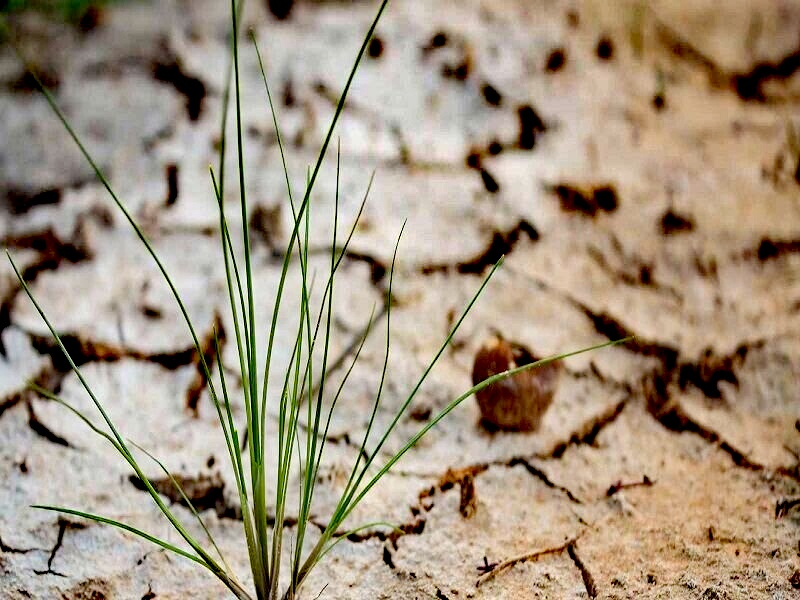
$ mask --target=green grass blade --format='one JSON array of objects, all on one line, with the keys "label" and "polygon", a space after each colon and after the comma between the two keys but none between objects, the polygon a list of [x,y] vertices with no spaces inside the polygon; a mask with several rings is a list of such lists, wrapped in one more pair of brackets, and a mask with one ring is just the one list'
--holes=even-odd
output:
[{"label": "green grass blade", "polygon": [[[389,281],[386,299],[387,312],[386,335],[386,347],[380,380],[369,421],[359,451],[357,458],[354,464],[341,499],[349,499],[358,487],[372,459],[365,451],[379,406],[387,372],[390,352],[392,289],[398,249],[406,223],[404,222],[396,241],[390,270]],[[361,456],[367,456],[366,464],[362,473],[357,478]]]},{"label": "green grass blade", "polygon": [[354,355],[350,365],[343,378],[331,403],[323,433],[319,435],[321,442],[314,471],[314,480],[316,480],[318,475],[321,462],[334,410],[342,392],[353,370],[357,363],[364,345],[371,329],[375,312],[375,308],[373,305],[369,320]]},{"label": "green grass blade", "polygon": [[[212,171],[211,176],[217,200],[220,219],[221,240],[229,299],[240,366],[240,372],[242,377],[248,430],[252,425],[252,416],[250,410],[250,386],[246,384],[250,376],[249,367],[251,363],[248,327],[246,317],[247,313],[243,296],[241,282],[233,251],[228,228],[221,199],[221,195]],[[240,327],[234,294],[233,281],[231,275],[231,266],[235,275],[241,306],[245,339],[243,344],[242,337],[242,328]],[[251,450],[251,459],[254,457]]]},{"label": "green grass blade", "polygon": [[223,571],[216,569],[201,558],[135,527],[113,519],[94,514],[58,506],[37,504],[30,506],[33,508],[76,516],[103,524],[109,525],[133,534],[177,555],[184,557],[208,569],[223,582],[234,595],[240,600],[252,600],[250,596],[242,586]]},{"label": "green grass blade", "polygon": [[218,572],[225,573],[212,558],[185,529],[179,521],[166,505],[141,469],[105,410],[65,347],[61,339],[26,283],[8,251],[5,252],[14,270],[23,289],[40,315],[79,380],[106,423],[119,447],[119,451],[145,486],[152,499],[174,527],[199,556]]},{"label": "green grass blade", "polygon": [[231,577],[234,578],[232,569],[223,554],[202,518],[178,481],[164,464],[164,463],[143,447],[129,439],[130,444],[145,454],[158,465],[161,470],[168,478],[175,489],[184,501],[203,530],[207,538],[216,551],[226,568]]},{"label": "green grass blade", "polygon": [[[247,316],[243,294],[243,290],[236,259],[230,237],[224,217],[225,161],[227,146],[227,121],[230,102],[230,94],[234,64],[233,47],[234,40],[232,38],[229,59],[227,67],[222,99],[222,108],[220,124],[219,178],[219,186],[211,172],[215,194],[220,207],[225,227],[224,234],[230,249],[230,258],[236,278],[239,299],[241,303],[245,334],[249,352]],[[245,0],[239,0],[237,11],[237,21],[234,31],[230,34],[238,39],[242,11],[245,4]],[[231,301],[232,309],[235,304]],[[231,280],[228,274],[229,284]]]},{"label": "green grass blade", "polygon": [[452,401],[438,414],[423,427],[398,450],[365,486],[355,499],[347,508],[342,517],[342,522],[368,492],[394,464],[398,462],[406,452],[416,445],[422,437],[426,434],[468,397],[479,392],[492,384],[527,370],[538,367],[573,356],[625,343],[634,338],[629,337],[623,339],[611,341],[595,345],[578,350],[550,357],[497,374],[474,386]]},{"label": "green grass blade", "polygon": [[[225,418],[223,418],[221,408],[218,403],[215,404],[218,414],[218,418],[225,434],[226,443],[240,495],[240,499],[243,505],[243,511],[247,501],[247,492],[241,457],[241,450],[239,446],[237,429],[232,414],[230,406],[230,401],[221,360],[218,360],[218,367],[225,406]],[[218,335],[215,330],[215,345],[216,351],[219,355],[221,351]]]},{"label": "green grass blade", "polygon": [[269,104],[282,164],[289,202],[294,222],[293,231],[284,256],[279,283],[272,315],[266,350],[264,380],[262,386],[262,397],[261,402],[262,416],[261,431],[265,430],[266,406],[272,355],[281,303],[290,261],[295,241],[295,236],[300,220],[295,207],[285,152],[276,108],[273,102],[271,93],[263,62],[254,33],[251,30],[251,36],[258,60]]},{"label": "green grass blade", "polygon": [[[239,184],[244,250],[244,259],[246,286],[246,298],[248,305],[249,344],[250,350],[248,371],[251,375],[245,383],[250,385],[250,400],[252,419],[253,424],[261,422],[259,415],[257,378],[256,374],[257,350],[255,328],[255,301],[253,287],[251,253],[248,226],[248,214],[245,179],[241,106],[241,93],[238,50],[238,35],[232,35],[234,78],[238,163]],[[263,462],[263,452],[260,428],[253,427],[249,428],[250,440],[258,463]],[[231,0],[232,31],[237,32],[238,18],[236,0]],[[254,495],[255,491],[257,477],[253,477]]]},{"label": "green grass blade", "polygon": [[72,370],[76,375],[111,431],[116,441],[122,449],[126,449],[124,441],[100,402],[95,395],[64,345],[60,337],[57,333],[38,302],[33,295],[29,287],[23,278],[19,270],[10,253],[6,249],[6,254],[24,291],[45,323],[52,336],[56,341],[60,349],[67,360]]},{"label": "green grass blade", "polygon": [[199,340],[186,308],[168,272],[141,228],[123,203],[116,194],[104,174],[85,147],[56,102],[49,90],[45,87],[36,74],[33,69],[27,68],[45,98],[48,104],[76,145],[94,172],[97,178],[105,188],[155,262],[170,290],[188,327],[203,370],[207,380],[210,393],[215,394],[208,367],[200,345]]},{"label": "green grass blade", "polygon": [[[218,186],[213,170],[209,170],[217,201],[220,220],[221,241],[230,305],[240,360],[240,369],[243,382],[249,380],[249,372],[246,366],[250,364],[249,328],[247,318],[247,313],[239,270],[235,256],[222,200],[222,190]],[[234,292],[234,280],[236,285],[241,313],[242,327],[239,323],[239,313],[236,307]],[[249,402],[249,386],[244,386],[245,398]],[[242,339],[242,332],[244,336],[244,343]]]},{"label": "green grass blade", "polygon": [[497,270],[502,265],[503,259],[502,257],[493,267],[469,302],[459,318],[453,326],[437,352],[396,414],[393,420],[387,428],[373,451],[369,454],[356,484],[348,494],[344,504],[349,504],[360,483],[365,476],[370,466],[414,398],[431,371],[450,343],[453,337]]},{"label": "green grass blade", "polygon": [[364,530],[373,529],[377,527],[386,527],[397,533],[404,534],[404,530],[391,523],[383,521],[377,521],[375,522],[368,523],[334,536],[332,540],[319,555],[319,560],[320,560],[339,543],[353,535],[357,534]]},{"label": "green grass blade", "polygon": [[28,382],[27,387],[48,399],[57,403],[66,408],[76,416],[95,433],[108,441],[119,452],[124,456],[124,452],[114,438],[106,432],[100,429],[87,417],[80,411],[74,407],[69,403],[51,392],[32,382]]},{"label": "green grass blade", "polygon": [[[362,44],[355,59],[335,110],[324,141],[319,153],[317,161],[310,176],[303,199],[297,214],[301,217],[309,202],[312,190],[328,148],[332,135],[345,104],[346,99],[358,68],[379,21],[389,1],[383,0],[365,36]],[[296,217],[285,257],[285,262],[291,255],[294,242],[298,235],[300,220]],[[267,362],[269,363],[274,342],[275,320],[274,316],[267,348]],[[276,297],[275,314],[278,312],[283,288],[283,281],[288,264],[284,264],[284,270]],[[267,94],[272,105],[271,95]],[[269,369],[266,369],[265,373],[269,373]]]},{"label": "green grass blade", "polygon": [[100,523],[110,525],[123,530],[134,534],[163,548],[193,561],[211,570],[209,566],[199,557],[139,529],[116,520],[101,516],[77,510],[50,505],[42,505],[34,504],[31,508],[62,513],[88,519]]},{"label": "green grass blade", "polygon": [[[336,263],[336,250],[340,196],[339,195],[341,150],[340,143],[337,147],[337,159],[334,216],[331,251],[330,273],[321,305],[320,312],[321,317],[325,304],[325,295],[327,295],[327,318],[319,389],[316,393],[317,399],[314,409],[314,421],[313,428],[307,430],[307,449],[305,465],[305,488],[302,497],[298,520],[296,544],[292,569],[292,585],[294,589],[296,576],[299,570],[301,553],[307,524],[311,509],[315,484],[317,443],[322,411],[322,404],[330,341],[330,336],[332,328],[332,309],[334,290],[334,278]],[[315,393],[312,385],[313,377],[311,366],[317,334],[315,329],[314,338],[314,344],[309,345],[308,372],[304,384],[308,384],[309,390],[309,417],[312,411],[312,399]],[[305,247],[308,253],[308,240]],[[318,317],[317,324],[318,329],[319,323]]]}]

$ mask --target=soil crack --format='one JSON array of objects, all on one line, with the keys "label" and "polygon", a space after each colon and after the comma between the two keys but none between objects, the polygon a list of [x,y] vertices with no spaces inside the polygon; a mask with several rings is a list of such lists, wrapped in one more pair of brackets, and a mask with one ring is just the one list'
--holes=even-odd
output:
[{"label": "soil crack", "polygon": [[542,455],[537,455],[538,458],[546,459],[553,458],[560,459],[569,447],[575,445],[586,445],[595,446],[597,437],[603,429],[612,423],[620,416],[627,404],[627,399],[621,401],[615,405],[586,422],[577,430],[570,435],[569,439],[556,443],[550,451]]},{"label": "soil crack", "polygon": [[40,421],[35,413],[31,402],[27,402],[28,418],[28,424],[32,431],[41,437],[54,444],[69,448],[74,447],[69,442],[69,441],[54,432],[41,421]]},{"label": "soil crack", "polygon": [[523,234],[531,243],[539,240],[540,234],[533,224],[529,221],[522,219],[513,227],[507,231],[495,230],[486,249],[471,259],[465,261],[452,264],[443,263],[420,266],[420,272],[424,275],[442,272],[446,273],[453,270],[460,274],[480,274],[493,265],[501,258],[511,253],[523,238]]},{"label": "soil crack", "polygon": [[599,594],[594,579],[585,564],[578,555],[575,543],[574,541],[567,546],[567,551],[569,556],[575,565],[580,571],[585,588],[589,598],[594,599]]},{"label": "soil crack", "polygon": [[511,468],[521,465],[525,468],[527,472],[541,481],[549,488],[557,490],[565,494],[570,501],[577,504],[584,503],[567,488],[552,481],[545,472],[530,463],[527,459],[520,457],[515,457],[505,464]]},{"label": "soil crack", "polygon": [[67,530],[78,530],[85,529],[85,525],[62,518],[59,518],[57,522],[59,528],[56,542],[50,553],[45,570],[38,570],[34,569],[34,573],[38,575],[53,575],[61,577],[66,577],[66,575],[52,569],[52,565],[58,552],[62,546],[64,537]]},{"label": "soil crack", "polygon": [[[16,236],[7,236],[0,241],[0,245],[8,249],[30,249],[39,253],[39,258],[34,262],[23,269],[21,273],[23,279],[29,284],[34,281],[42,272],[58,269],[64,261],[75,264],[88,260],[94,256],[84,233],[83,221],[79,220],[70,240],[64,241],[50,228],[37,232]],[[0,300],[0,356],[7,356],[6,349],[2,341],[2,332],[11,325],[11,310],[16,297],[22,290],[21,286],[17,285]]]},{"label": "soil crack", "polygon": [[31,552],[38,551],[42,549],[36,548],[17,548],[12,546],[6,545],[0,535],[0,552],[10,554],[25,554]]}]

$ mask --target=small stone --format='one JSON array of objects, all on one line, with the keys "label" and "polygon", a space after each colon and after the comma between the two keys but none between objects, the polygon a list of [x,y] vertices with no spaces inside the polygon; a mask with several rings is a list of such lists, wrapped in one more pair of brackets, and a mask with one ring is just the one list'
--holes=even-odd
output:
[{"label": "small stone", "polygon": [[[561,368],[559,363],[554,362],[519,373],[494,383],[477,393],[476,397],[484,422],[503,430],[520,431],[534,431],[538,428],[542,418],[553,398]],[[472,377],[475,385],[494,375],[534,362],[538,359],[525,347],[496,337],[485,344],[476,355]]]}]

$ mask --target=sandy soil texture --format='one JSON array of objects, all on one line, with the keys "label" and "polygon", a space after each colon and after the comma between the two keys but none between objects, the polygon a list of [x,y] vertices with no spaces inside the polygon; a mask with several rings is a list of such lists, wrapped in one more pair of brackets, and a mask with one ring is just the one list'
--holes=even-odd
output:
[{"label": "sandy soil texture", "polygon": [[[623,598],[786,599],[800,596],[800,4],[788,1],[400,0],[391,3],[359,73],[340,124],[342,223],[354,217],[373,170],[376,174],[369,202],[343,266],[334,305],[334,356],[347,355],[374,306],[383,307],[395,237],[407,219],[394,280],[391,359],[378,426],[388,423],[489,267],[504,254],[507,258],[389,443],[394,449],[469,385],[475,353],[497,333],[544,356],[634,334],[631,344],[565,360],[551,405],[536,432],[497,432],[482,425],[476,400],[466,401],[401,461],[351,517],[351,526],[383,519],[399,524],[402,536],[369,530],[340,544],[310,577],[302,598]],[[122,432],[163,459],[182,479],[243,581],[249,578],[235,483],[191,341],[161,276],[6,45],[0,51],[0,235]],[[29,14],[12,20],[13,34],[165,261],[204,340],[216,325],[231,334],[209,164],[215,163],[229,21],[227,1],[116,2],[81,28]],[[0,267],[0,597],[14,599],[213,599],[225,597],[225,588],[199,567],[109,528],[28,508],[32,503],[57,503],[119,518],[173,541],[176,537],[117,456],[64,409],[25,390],[30,378],[89,411],[92,406],[6,264]],[[287,20],[277,20],[263,1],[250,0],[242,25],[256,34],[276,93],[295,189],[300,192],[361,39],[377,7],[373,1],[297,0]],[[242,51],[244,143],[259,322],[267,320],[291,223],[277,143],[254,51],[246,43]],[[383,361],[384,326],[370,337],[329,432],[328,452],[319,478],[314,523],[324,525],[356,457]],[[315,192],[311,268],[324,273],[335,187],[335,153],[331,152]],[[239,364],[230,338],[216,359],[232,374]],[[295,338],[289,321],[277,333],[284,358]],[[225,193],[233,224],[238,188],[232,176]]]}]

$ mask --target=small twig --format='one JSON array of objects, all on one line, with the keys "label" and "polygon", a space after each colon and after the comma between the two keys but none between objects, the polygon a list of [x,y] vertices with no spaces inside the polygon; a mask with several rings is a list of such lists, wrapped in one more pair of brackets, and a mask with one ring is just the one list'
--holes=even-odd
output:
[{"label": "small twig", "polygon": [[606,496],[610,497],[624,489],[636,487],[649,487],[656,483],[646,475],[644,475],[642,481],[624,483],[620,480],[610,486],[606,492]]},{"label": "small twig", "polygon": [[328,583],[326,583],[315,598],[314,600],[319,600],[319,599],[322,595],[327,587],[328,587]]},{"label": "small twig", "polygon": [[489,563],[487,556],[484,555],[483,560],[484,564],[477,567],[477,570],[483,575],[484,575],[494,570],[498,565],[498,563]]},{"label": "small twig", "polygon": [[534,562],[546,556],[561,554],[577,541],[581,534],[569,539],[559,546],[520,555],[506,560],[500,563],[489,563],[484,556],[485,565],[479,565],[478,570],[484,572],[479,577],[476,583],[477,587],[490,580],[499,574],[513,567],[513,566],[527,562]]}]

